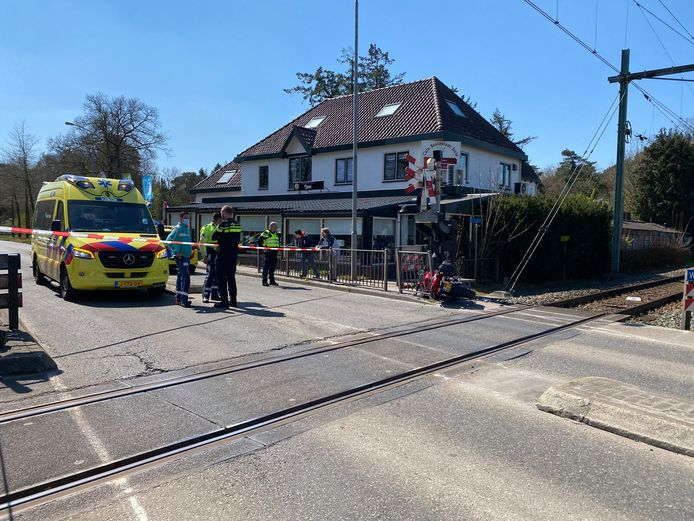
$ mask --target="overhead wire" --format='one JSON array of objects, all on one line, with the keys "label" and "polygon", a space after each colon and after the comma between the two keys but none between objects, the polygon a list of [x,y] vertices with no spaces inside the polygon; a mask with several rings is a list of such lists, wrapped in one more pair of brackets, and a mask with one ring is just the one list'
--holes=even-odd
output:
[{"label": "overhead wire", "polygon": [[674,32],[691,44],[694,45],[694,39],[691,39],[683,34],[647,8],[638,2],[638,0],[633,0],[634,3],[641,9],[645,11],[669,28]]},{"label": "overhead wire", "polygon": [[529,263],[542,240],[559,213],[563,204],[578,180],[589,159],[605,133],[617,110],[621,98],[618,94],[611,104],[597,128],[581,157],[582,161],[580,165],[576,165],[570,174],[565,184],[553,205],[510,278],[506,286],[511,293],[514,290],[515,286],[523,272]]},{"label": "overhead wire", "polygon": [[680,21],[678,17],[674,15],[674,14],[667,6],[662,0],[659,0],[659,2],[672,17],[689,36],[692,40],[693,42],[694,40],[694,35],[690,32],[687,29]]},{"label": "overhead wire", "polygon": [[[592,54],[615,72],[619,74],[620,70],[594,49],[593,49],[574,33],[564,26],[531,0],[522,0],[529,5],[544,17],[561,30],[585,49]],[[657,100],[653,95],[648,92],[636,83],[633,83],[635,87],[642,92],[647,101],[657,105],[658,110],[662,113],[664,111],[672,115],[667,118],[672,121],[674,126],[692,129],[691,125],[678,115],[672,111],[665,105]],[[680,123],[674,123],[673,119]]]}]

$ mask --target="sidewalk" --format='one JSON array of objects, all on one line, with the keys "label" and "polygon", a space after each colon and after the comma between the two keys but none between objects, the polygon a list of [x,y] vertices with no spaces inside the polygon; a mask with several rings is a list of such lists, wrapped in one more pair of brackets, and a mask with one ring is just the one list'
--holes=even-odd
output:
[{"label": "sidewalk", "polygon": [[58,369],[53,360],[33,338],[28,332],[21,331],[9,331],[6,344],[0,350],[0,376],[27,374],[34,373],[38,373]]}]

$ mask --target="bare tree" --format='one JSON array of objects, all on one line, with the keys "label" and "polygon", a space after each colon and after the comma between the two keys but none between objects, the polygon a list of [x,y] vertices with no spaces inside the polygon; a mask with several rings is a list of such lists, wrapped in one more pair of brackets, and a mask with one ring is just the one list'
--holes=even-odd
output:
[{"label": "bare tree", "polygon": [[75,118],[74,122],[65,122],[71,128],[66,134],[49,141],[49,146],[54,153],[77,164],[81,170],[93,173],[100,171],[114,177],[121,177],[125,173],[131,173],[138,181],[142,172],[151,168],[151,161],[157,157],[157,153],[162,152],[168,155],[169,151],[166,146],[167,138],[162,130],[157,109],[148,105],[136,98],[128,98],[121,96],[110,98],[104,94],[98,93],[86,97],[83,114]]},{"label": "bare tree", "polygon": [[6,162],[14,166],[18,174],[21,178],[33,205],[34,197],[31,181],[31,171],[36,163],[36,153],[35,148],[39,141],[37,137],[27,132],[26,126],[24,121],[20,124],[16,124],[10,132],[8,140],[8,145],[4,150],[4,157]]}]

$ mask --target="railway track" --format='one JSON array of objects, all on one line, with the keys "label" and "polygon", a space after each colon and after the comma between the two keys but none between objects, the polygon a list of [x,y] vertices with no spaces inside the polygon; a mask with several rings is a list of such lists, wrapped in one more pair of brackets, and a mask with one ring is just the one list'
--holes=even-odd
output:
[{"label": "railway track", "polygon": [[[107,463],[5,493],[0,498],[0,513],[15,512],[40,505],[70,494],[205,450],[227,443],[233,440],[277,427],[323,410],[390,390],[441,370],[514,348],[554,334],[602,318],[606,313],[597,313],[587,317],[583,316],[569,322],[472,352],[447,358],[439,361],[302,403],[243,421]],[[245,364],[122,390],[95,394],[75,400],[66,400],[52,404],[4,413],[2,421],[5,422],[124,396],[130,395],[228,373],[346,348],[398,337],[525,310],[527,307],[515,308],[454,320],[438,320],[414,327],[373,336],[283,357],[277,357],[249,364]]]},{"label": "railway track", "polygon": [[638,315],[655,308],[682,298],[682,276],[674,276],[654,281],[615,288],[592,294],[575,297],[554,302],[549,306],[563,308],[579,308],[599,312],[619,314],[630,316]]}]

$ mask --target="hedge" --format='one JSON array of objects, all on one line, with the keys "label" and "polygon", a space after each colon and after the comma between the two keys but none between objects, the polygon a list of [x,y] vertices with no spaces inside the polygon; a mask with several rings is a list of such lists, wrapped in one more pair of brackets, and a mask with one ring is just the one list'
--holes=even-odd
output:
[{"label": "hedge", "polygon": [[[612,211],[608,205],[577,193],[568,197],[538,247],[519,280],[536,282],[562,279],[564,274],[564,262],[566,262],[566,278],[575,278],[595,276],[610,271],[610,246],[612,230]],[[500,241],[496,247],[501,263],[501,271],[504,276],[511,276],[552,207],[555,199],[545,196],[529,197],[516,195],[499,197],[493,202],[489,212],[496,213],[495,219],[487,219],[499,230],[507,230],[509,235],[519,221],[522,225],[515,231],[518,235],[510,240]],[[568,236],[568,242],[561,242],[562,236]]]}]

